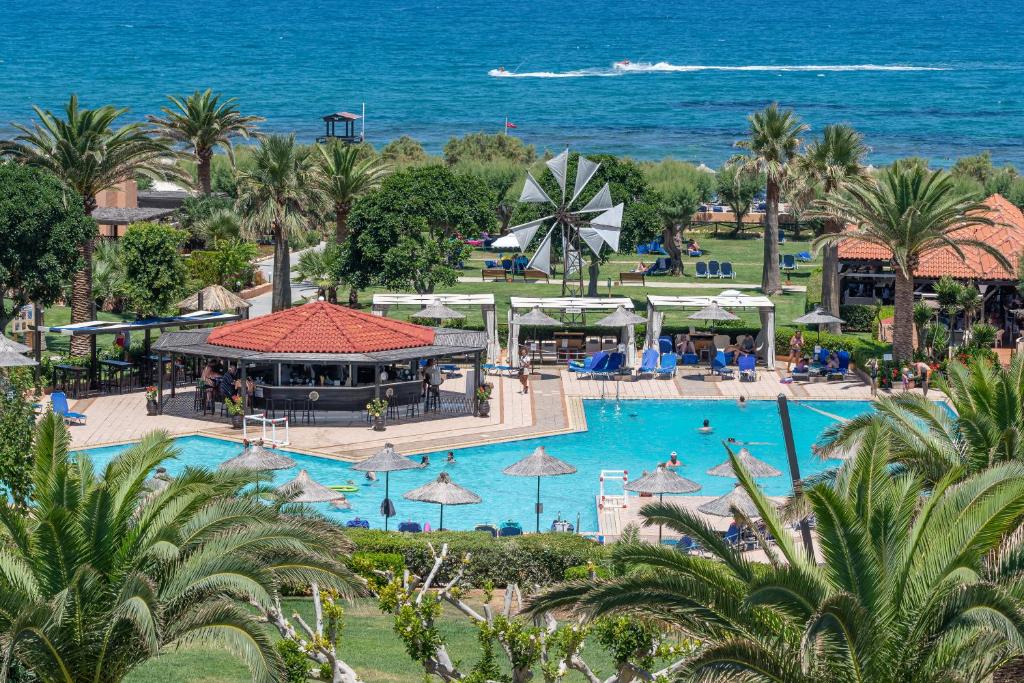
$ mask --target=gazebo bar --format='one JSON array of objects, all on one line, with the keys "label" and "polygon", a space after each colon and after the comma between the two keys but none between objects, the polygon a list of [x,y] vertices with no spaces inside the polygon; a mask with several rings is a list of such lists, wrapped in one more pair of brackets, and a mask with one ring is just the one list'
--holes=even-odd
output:
[{"label": "gazebo bar", "polygon": [[[370,399],[383,398],[392,406],[418,405],[425,384],[419,369],[432,359],[460,359],[474,364],[466,384],[474,391],[480,380],[480,363],[488,345],[484,332],[428,327],[382,317],[320,301],[210,330],[183,331],[163,334],[153,347],[172,358],[182,356],[222,360],[238,366],[241,386],[250,378],[255,385],[251,397],[241,390],[246,413],[256,407],[272,413],[302,403],[318,411],[363,411]],[[158,406],[163,407],[162,386],[158,392]],[[428,391],[426,410],[432,398]]]}]

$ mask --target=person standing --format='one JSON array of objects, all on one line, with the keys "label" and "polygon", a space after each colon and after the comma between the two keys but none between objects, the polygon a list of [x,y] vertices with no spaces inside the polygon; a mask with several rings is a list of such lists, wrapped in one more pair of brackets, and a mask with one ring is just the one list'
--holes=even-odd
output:
[{"label": "person standing", "polygon": [[801,330],[797,330],[791,339],[789,345],[789,356],[787,362],[787,371],[790,371],[793,363],[797,360],[802,357],[802,351],[804,344],[803,334]]},{"label": "person standing", "polygon": [[525,346],[521,346],[519,355],[520,361],[518,374],[518,378],[521,385],[523,394],[528,394],[529,388],[530,360],[528,352]]}]

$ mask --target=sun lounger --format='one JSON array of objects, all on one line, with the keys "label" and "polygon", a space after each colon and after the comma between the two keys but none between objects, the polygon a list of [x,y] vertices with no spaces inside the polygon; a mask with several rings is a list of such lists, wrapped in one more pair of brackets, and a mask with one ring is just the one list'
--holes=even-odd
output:
[{"label": "sun lounger", "polygon": [[609,361],[610,357],[608,353],[604,351],[600,351],[585,359],[583,363],[574,362],[569,364],[569,371],[581,374],[581,376],[586,375],[592,375],[594,372],[599,371],[605,367]]},{"label": "sun lounger", "polygon": [[719,350],[711,362],[711,373],[725,377],[733,377],[733,371],[727,367],[727,360],[724,351]]},{"label": "sun lounger", "polygon": [[838,363],[838,368],[828,369],[826,375],[826,381],[833,379],[842,379],[849,373],[850,353],[844,350],[837,351]]},{"label": "sun lounger", "polygon": [[731,262],[721,262],[721,278],[729,278],[731,279],[736,277],[735,271],[733,270],[733,266]]},{"label": "sun lounger", "polygon": [[625,354],[618,352],[613,352],[609,354],[608,362],[603,366],[591,371],[594,376],[601,376],[605,378],[609,378],[621,372],[625,364]]},{"label": "sun lounger", "polygon": [[739,546],[741,542],[741,534],[738,526],[733,521],[724,535],[724,539],[727,544],[733,546]]},{"label": "sun lounger", "polygon": [[789,271],[796,269],[796,264],[794,255],[790,254],[785,254],[787,255],[783,255],[782,270]]},{"label": "sun lounger", "polygon": [[720,263],[715,260],[708,261],[708,265],[707,278],[721,278]]},{"label": "sun lounger", "polygon": [[705,278],[709,277],[708,268],[708,264],[702,261],[696,262],[696,277],[701,278]]},{"label": "sun lounger", "polygon": [[659,364],[655,371],[658,376],[663,376],[674,377],[677,365],[677,356],[673,353],[667,353],[661,355]]},{"label": "sun lounger", "polygon": [[504,374],[511,376],[515,373],[515,369],[509,365],[487,363],[489,364],[482,364],[481,367],[485,374],[492,374],[499,375]]},{"label": "sun lounger", "polygon": [[651,374],[653,375],[658,367],[660,355],[656,349],[650,348],[643,351],[640,367],[637,370],[637,375]]},{"label": "sun lounger", "polygon": [[685,553],[700,553],[700,545],[690,537],[687,535],[683,535],[678,541],[674,543],[676,549]]},{"label": "sun lounger", "polygon": [[87,415],[70,411],[68,405],[65,392],[53,392],[51,395],[51,402],[54,413],[60,416],[68,423],[73,423],[86,424]]},{"label": "sun lounger", "polygon": [[791,373],[791,377],[794,382],[801,381],[806,382],[810,382],[810,368],[808,367],[805,371],[801,372],[794,368]]},{"label": "sun lounger", "polygon": [[681,361],[683,365],[695,365],[699,364],[699,356],[694,353],[684,353],[682,357]]},{"label": "sun lounger", "polygon": [[658,338],[659,349],[659,353],[663,354],[670,353],[674,352],[673,339],[669,336],[662,336]]},{"label": "sun lounger", "polygon": [[803,251],[796,254],[795,257],[797,261],[805,262],[809,262],[813,260],[811,253],[807,251]]},{"label": "sun lounger", "polygon": [[752,355],[742,355],[739,357],[738,364],[739,376],[741,381],[756,381],[757,377],[756,368],[756,358]]}]

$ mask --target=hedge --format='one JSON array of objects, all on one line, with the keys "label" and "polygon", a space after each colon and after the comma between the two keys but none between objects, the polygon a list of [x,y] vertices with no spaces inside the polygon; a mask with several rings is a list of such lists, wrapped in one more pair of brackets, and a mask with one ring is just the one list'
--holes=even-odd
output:
[{"label": "hedge", "polygon": [[524,585],[545,585],[561,581],[570,567],[599,562],[607,555],[607,549],[593,541],[574,534],[555,533],[502,538],[495,538],[486,532],[465,532],[449,531],[424,534],[410,534],[377,530],[350,529],[345,531],[355,545],[357,553],[379,557],[383,554],[401,555],[409,571],[422,575],[429,571],[433,561],[428,542],[439,552],[444,543],[449,544],[449,554],[440,572],[440,581],[450,580],[453,571],[466,553],[470,553],[470,561],[465,570],[464,580],[467,584],[479,586],[489,579],[498,587],[513,583]]}]

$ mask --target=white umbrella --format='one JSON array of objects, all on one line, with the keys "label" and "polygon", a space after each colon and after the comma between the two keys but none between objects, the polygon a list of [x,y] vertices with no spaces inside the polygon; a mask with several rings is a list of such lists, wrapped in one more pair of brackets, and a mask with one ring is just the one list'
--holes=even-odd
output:
[{"label": "white umbrella", "polygon": [[688,319],[710,321],[729,321],[738,320],[739,317],[727,310],[721,307],[718,303],[713,301],[711,304],[688,316]]},{"label": "white umbrella", "polygon": [[350,508],[343,493],[329,488],[317,482],[310,477],[305,469],[302,469],[294,479],[278,487],[278,492],[290,502],[295,503],[317,503],[330,502],[343,509]]},{"label": "white umbrella", "polygon": [[[769,464],[756,458],[745,448],[741,448],[736,457],[742,463],[744,467],[753,477],[758,478],[780,476],[782,472]],[[737,478],[733,468],[731,460],[727,459],[722,463],[708,470],[707,474],[715,476]]]},{"label": "white umbrella", "polygon": [[808,325],[817,325],[818,339],[820,340],[821,325],[835,323],[844,323],[845,321],[840,318],[829,313],[818,306],[812,311],[793,320],[796,323]]},{"label": "white umbrella", "polygon": [[514,233],[509,233],[494,240],[490,246],[491,249],[508,250],[518,250],[520,249],[517,237]]},{"label": "white umbrella", "polygon": [[698,506],[698,511],[711,515],[721,517],[728,517],[733,516],[736,510],[746,517],[758,517],[759,513],[753,501],[741,485],[737,484],[730,492],[716,499]]},{"label": "white umbrella", "polygon": [[463,314],[448,307],[437,301],[436,301],[412,315],[412,317],[424,319],[432,319],[441,321],[455,319],[465,319]]}]

